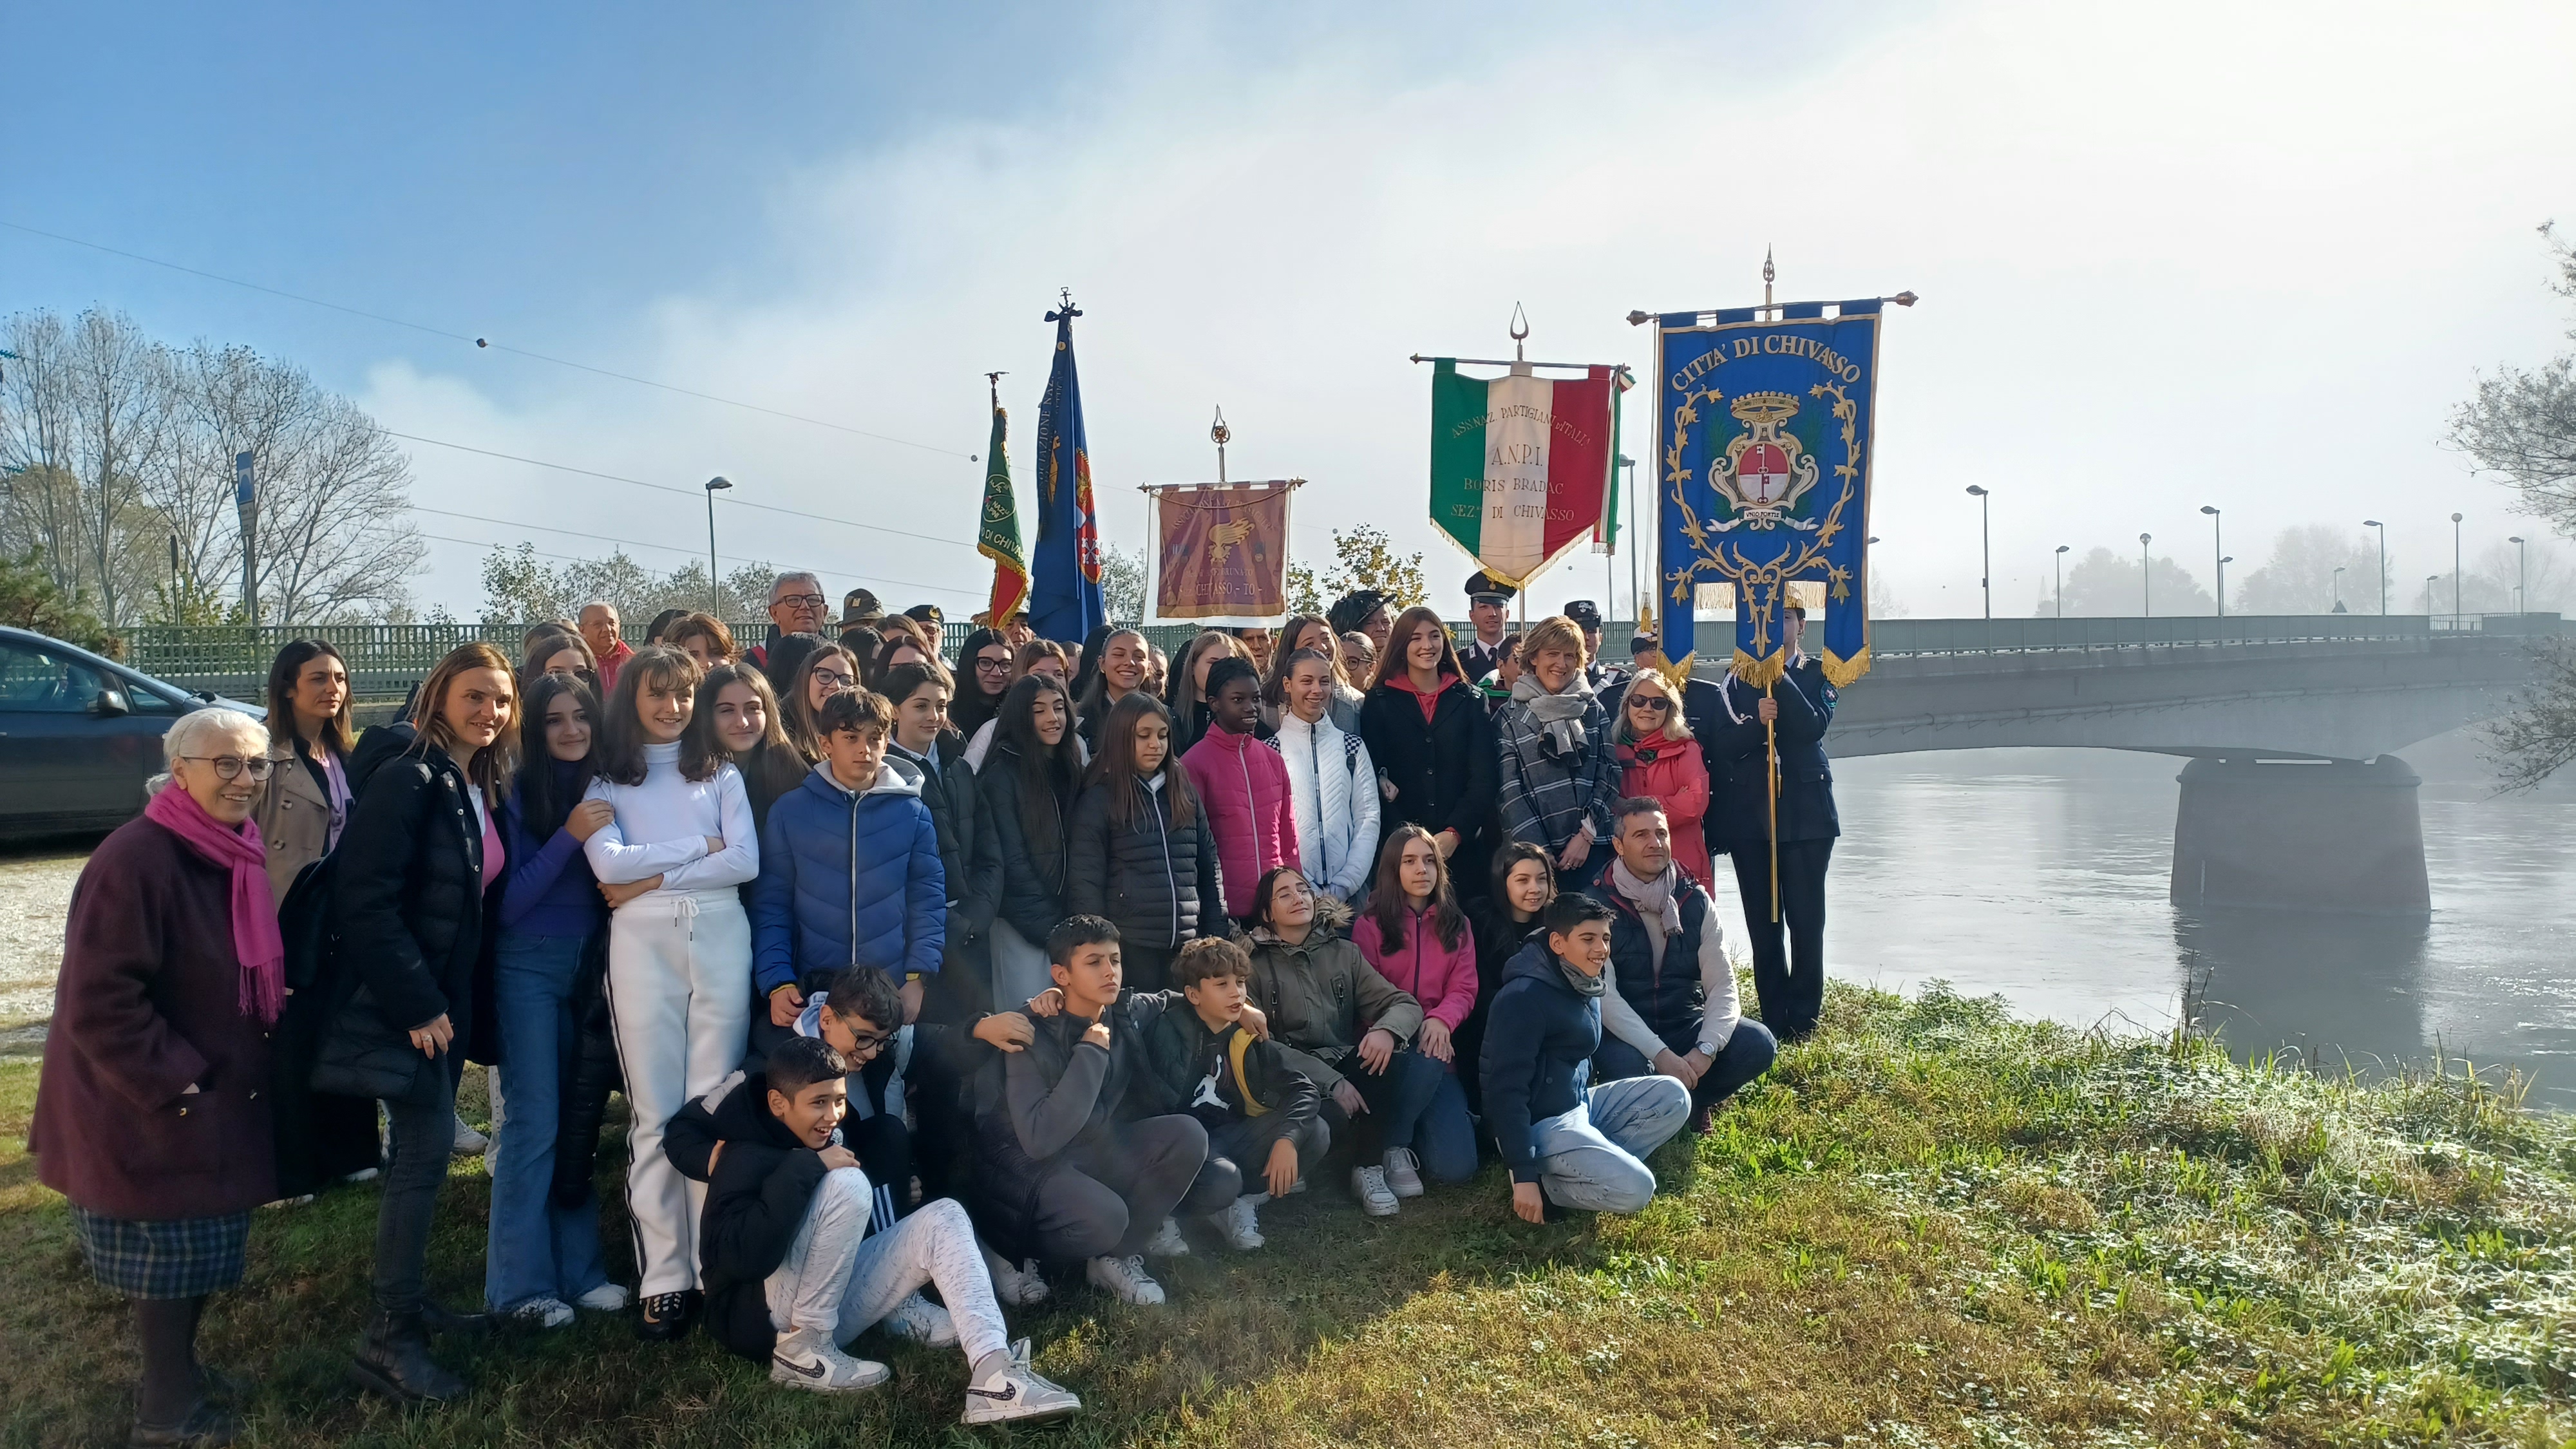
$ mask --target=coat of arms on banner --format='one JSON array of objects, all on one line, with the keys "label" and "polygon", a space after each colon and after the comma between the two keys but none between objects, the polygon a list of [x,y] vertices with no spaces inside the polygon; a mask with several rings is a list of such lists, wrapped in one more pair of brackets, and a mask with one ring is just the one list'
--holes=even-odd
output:
[{"label": "coat of arms on banner", "polygon": [[1670,314],[1658,318],[1661,519],[1658,572],[1668,618],[1687,621],[1703,585],[1728,584],[1736,603],[1736,641],[1731,668],[1752,683],[1767,684],[1786,667],[1780,620],[1794,581],[1822,585],[1823,617],[1810,617],[1805,635],[1833,683],[1847,684],[1867,670],[1866,545],[1879,301],[1871,301],[1792,304],[1766,309]]}]

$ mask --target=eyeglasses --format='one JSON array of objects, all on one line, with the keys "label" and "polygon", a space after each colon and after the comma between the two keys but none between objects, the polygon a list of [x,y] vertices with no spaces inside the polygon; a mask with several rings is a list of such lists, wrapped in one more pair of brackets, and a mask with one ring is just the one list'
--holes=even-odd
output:
[{"label": "eyeglasses", "polygon": [[828,600],[822,594],[797,594],[784,596],[773,601],[772,607],[783,605],[812,610],[825,608]]},{"label": "eyeglasses", "polygon": [[236,779],[246,770],[254,782],[267,780],[273,772],[274,762],[265,757],[247,758],[229,755],[216,757],[195,757],[183,756],[178,758],[192,762],[211,763],[219,780],[230,781]]},{"label": "eyeglasses", "polygon": [[1642,697],[1630,701],[1632,707],[1655,713],[1667,712],[1672,708],[1670,699],[1655,697]]},{"label": "eyeglasses", "polygon": [[852,1031],[853,1046],[851,1055],[868,1056],[881,1051],[892,1038],[893,1032],[863,1033]]},{"label": "eyeglasses", "polygon": [[977,673],[1007,673],[1013,661],[1006,655],[998,659],[980,656],[973,662]]},{"label": "eyeglasses", "polygon": [[832,688],[847,688],[855,686],[857,682],[856,677],[852,674],[835,670],[816,669],[812,674],[812,678]]}]

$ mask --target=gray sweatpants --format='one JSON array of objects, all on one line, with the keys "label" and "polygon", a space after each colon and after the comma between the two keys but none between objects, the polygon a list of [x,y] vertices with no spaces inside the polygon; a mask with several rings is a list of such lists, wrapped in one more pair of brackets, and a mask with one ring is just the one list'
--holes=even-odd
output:
[{"label": "gray sweatpants", "polygon": [[766,1295],[775,1329],[828,1331],[834,1344],[848,1344],[925,1284],[936,1284],[958,1333],[969,1366],[1007,1347],[1004,1324],[965,1209],[951,1198],[932,1201],[879,1234],[867,1234],[876,1195],[865,1173],[856,1168],[839,1168],[826,1173],[780,1267],[765,1281]]}]

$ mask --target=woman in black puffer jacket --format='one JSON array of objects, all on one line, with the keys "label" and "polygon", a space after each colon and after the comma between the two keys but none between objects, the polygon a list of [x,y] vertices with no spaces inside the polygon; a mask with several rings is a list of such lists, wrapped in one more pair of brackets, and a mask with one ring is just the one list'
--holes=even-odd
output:
[{"label": "woman in black puffer jacket", "polygon": [[1137,991],[1165,989],[1171,962],[1181,945],[1201,935],[1232,935],[1226,920],[1215,842],[1172,743],[1170,714],[1161,702],[1140,690],[1121,698],[1103,723],[1100,751],[1073,811],[1066,902],[1070,913],[1103,916],[1119,929],[1125,984]]},{"label": "woman in black puffer jacket", "polygon": [[977,795],[1003,859],[1002,884],[992,940],[992,991],[998,1010],[1013,1010],[1051,984],[1044,941],[1066,915],[1070,822],[1083,771],[1080,741],[1074,730],[1071,695],[1062,680],[1036,673],[1013,683],[997,713],[994,742],[977,777]]},{"label": "woman in black puffer jacket", "polygon": [[463,646],[440,661],[417,694],[412,744],[380,765],[358,797],[337,851],[333,917],[340,959],[351,965],[350,999],[336,1003],[320,1055],[326,1067],[338,1063],[380,1095],[391,1123],[373,1273],[374,1311],[352,1369],[359,1382],[402,1403],[453,1399],[466,1387],[428,1357],[426,1331],[481,1331],[485,1319],[449,1313],[426,1300],[425,1263],[437,1195],[453,1144],[455,1063],[470,1049],[486,896],[505,864],[493,807],[514,766],[516,693],[511,665],[498,651],[480,643]]}]

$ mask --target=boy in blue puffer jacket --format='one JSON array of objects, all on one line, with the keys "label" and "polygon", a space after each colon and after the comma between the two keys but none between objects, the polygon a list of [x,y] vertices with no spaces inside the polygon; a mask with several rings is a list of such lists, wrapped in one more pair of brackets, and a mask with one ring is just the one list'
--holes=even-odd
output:
[{"label": "boy in blue puffer jacket", "polygon": [[768,1001],[770,1028],[792,1034],[809,988],[822,988],[833,974],[851,966],[876,966],[898,982],[905,1020],[919,1016],[924,977],[938,972],[945,944],[948,893],[932,814],[922,798],[918,771],[886,756],[894,709],[881,694],[852,690],[829,698],[817,715],[825,759],[772,805],[762,839],[761,870],[751,892],[755,979]]}]

